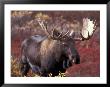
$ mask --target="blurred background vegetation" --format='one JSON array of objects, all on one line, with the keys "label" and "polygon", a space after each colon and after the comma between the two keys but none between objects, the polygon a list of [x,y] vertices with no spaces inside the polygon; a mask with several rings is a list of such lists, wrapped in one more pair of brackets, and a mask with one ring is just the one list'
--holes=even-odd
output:
[{"label": "blurred background vegetation", "polygon": [[[33,35],[39,34],[41,35],[45,35],[44,31],[41,30],[41,28],[37,22],[37,17],[39,17],[43,20],[46,20],[50,30],[50,32],[53,27],[53,26],[58,25],[60,30],[61,28],[62,30],[62,24],[66,24],[68,26],[72,26],[67,28],[71,28],[75,27],[75,21],[77,21],[80,23],[82,23],[82,19],[85,18],[89,18],[93,20],[96,20],[97,24],[97,29],[92,38],[89,40],[88,41],[76,42],[76,46],[80,54],[81,58],[81,64],[77,65],[75,65],[66,70],[66,76],[100,76],[100,12],[98,11],[30,11],[26,10],[28,11],[12,11],[11,14],[11,76],[18,77],[16,76],[21,76],[21,74],[19,68],[19,59],[21,55],[20,51],[21,49],[21,42],[25,39]],[[36,74],[32,73],[31,69],[28,74],[28,76],[34,77],[32,76],[37,76]],[[60,72],[59,76],[63,76]]]}]

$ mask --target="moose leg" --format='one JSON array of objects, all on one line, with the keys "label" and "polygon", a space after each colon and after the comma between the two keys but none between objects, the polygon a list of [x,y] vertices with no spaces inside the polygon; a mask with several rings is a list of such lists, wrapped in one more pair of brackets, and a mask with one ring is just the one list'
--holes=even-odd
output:
[{"label": "moose leg", "polygon": [[67,63],[65,59],[63,62],[63,69],[66,69],[67,67]]},{"label": "moose leg", "polygon": [[[69,59],[71,60],[72,59],[72,62],[74,62],[75,64],[80,64],[80,57],[78,51],[75,49],[75,47],[73,49],[72,48],[70,54],[69,54]],[[72,58],[71,58],[72,57]]]},{"label": "moose leg", "polygon": [[75,49],[73,49],[73,56],[75,64],[80,64],[80,57],[78,51]]},{"label": "moose leg", "polygon": [[25,56],[22,56],[22,58],[20,62],[20,67],[21,75],[23,76],[27,76],[27,74],[29,70],[30,67],[28,63],[27,64],[27,59],[26,61]]},{"label": "moose leg", "polygon": [[32,64],[30,65],[33,72],[39,75],[41,74],[41,70],[39,66],[33,65]]},{"label": "moose leg", "polygon": [[21,68],[22,77],[23,76],[27,76],[27,74],[29,70],[29,68],[30,68],[28,64],[26,63],[27,64],[23,64]]},{"label": "moose leg", "polygon": [[65,59],[64,61],[63,59],[63,69],[64,69],[68,68],[69,64],[69,59]]},{"label": "moose leg", "polygon": [[49,75],[45,73],[42,73],[41,76],[46,77],[50,76]]},{"label": "moose leg", "polygon": [[49,76],[45,69],[42,67],[41,66],[41,70],[40,73],[41,71],[40,75],[44,77],[48,77]]},{"label": "moose leg", "polygon": [[75,62],[76,64],[80,64],[80,57],[78,53],[76,56],[76,61]]}]

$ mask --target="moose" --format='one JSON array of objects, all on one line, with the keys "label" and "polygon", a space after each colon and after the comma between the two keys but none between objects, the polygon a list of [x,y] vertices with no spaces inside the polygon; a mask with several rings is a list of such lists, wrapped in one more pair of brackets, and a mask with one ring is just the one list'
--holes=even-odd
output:
[{"label": "moose", "polygon": [[85,40],[90,39],[90,38],[93,34],[93,33],[96,28],[96,22],[92,21],[88,18],[84,18],[83,20],[83,24],[81,30],[79,34],[80,38],[75,38],[75,34],[74,29],[70,30],[69,29],[66,33],[62,32],[64,31],[60,32],[55,28],[52,29],[51,33],[49,32],[47,27],[43,20],[39,19],[37,21],[41,27],[41,29],[45,31],[46,35],[47,36],[35,35],[30,37],[26,39],[22,42],[21,49],[21,59],[20,63],[21,67],[20,68],[22,75],[22,76],[26,76],[30,68],[31,68],[33,72],[38,74],[39,75],[44,77],[48,77],[49,75],[49,73],[51,73],[53,77],[59,74],[59,71],[64,72],[65,72],[67,68],[68,68],[74,64],[80,64],[80,56],[78,52],[75,47],[75,41],[81,41]]}]

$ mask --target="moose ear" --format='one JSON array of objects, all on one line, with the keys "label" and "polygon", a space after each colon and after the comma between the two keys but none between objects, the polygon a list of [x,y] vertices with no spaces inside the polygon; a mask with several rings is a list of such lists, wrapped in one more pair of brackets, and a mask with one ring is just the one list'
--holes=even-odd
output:
[{"label": "moose ear", "polygon": [[81,34],[82,34],[83,38],[87,39],[89,37],[93,35],[94,31],[96,28],[96,21],[91,20],[88,18],[84,18],[83,21],[83,26]]}]

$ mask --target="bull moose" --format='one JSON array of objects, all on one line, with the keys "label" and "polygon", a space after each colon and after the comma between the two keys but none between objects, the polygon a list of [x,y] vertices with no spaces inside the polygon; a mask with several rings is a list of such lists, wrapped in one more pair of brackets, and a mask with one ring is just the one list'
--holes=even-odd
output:
[{"label": "bull moose", "polygon": [[76,40],[80,41],[89,39],[92,35],[94,31],[96,28],[96,22],[87,18],[84,18],[83,20],[83,24],[81,30],[79,34],[80,36],[80,38],[75,38],[75,34],[74,29],[70,30],[69,29],[66,33],[62,32],[59,32],[57,29],[53,28],[51,32],[51,34],[48,30],[46,26],[47,25],[43,23],[45,22],[39,19],[37,21],[43,30],[45,31],[46,35],[46,36],[37,35],[31,36],[32,37],[26,39],[22,42],[21,51],[22,54],[20,63],[21,67],[20,68],[22,75],[22,76],[26,76],[30,68],[31,68],[33,72],[37,73],[38,75],[47,77],[50,74],[48,73],[52,73],[52,76],[55,76],[59,74],[59,71],[64,72],[65,72],[68,67],[72,66],[73,63],[78,64],[80,63],[80,58],[79,54],[76,49],[75,46],[75,42]]}]

